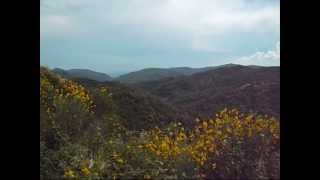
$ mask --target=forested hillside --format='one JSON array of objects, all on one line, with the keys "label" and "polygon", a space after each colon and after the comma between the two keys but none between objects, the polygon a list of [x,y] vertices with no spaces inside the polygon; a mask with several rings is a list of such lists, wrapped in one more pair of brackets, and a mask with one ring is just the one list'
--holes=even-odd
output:
[{"label": "forested hillside", "polygon": [[[265,92],[264,88],[274,87],[277,92],[277,69],[258,71],[241,67],[197,74],[184,81],[174,78],[156,85],[145,84],[139,86],[155,95],[149,94],[142,90],[112,82],[99,82],[86,79],[78,79],[68,80],[41,66],[40,71],[40,179],[133,179],[269,179],[279,179],[280,165],[280,134],[279,119],[258,114],[246,113],[233,109],[223,109],[210,117],[194,118],[187,119],[191,122],[187,126],[186,119],[180,118],[181,112],[187,110],[191,100],[200,107],[201,101],[196,101],[196,97],[208,95],[207,100],[216,100],[217,95],[211,96],[217,90],[229,94],[231,98],[238,99],[237,92],[266,96],[272,99],[273,91]],[[222,99],[219,106],[228,101]],[[192,91],[199,92],[199,95],[191,94]],[[214,105],[212,111],[217,111]]]},{"label": "forested hillside", "polygon": [[[155,126],[155,124],[162,127],[168,124],[173,121],[181,120],[182,116],[179,116],[178,110],[172,106],[164,102],[159,98],[144,91],[134,88],[128,87],[119,83],[115,82],[99,82],[91,80],[83,79],[77,79],[74,80],[85,87],[90,91],[95,91],[95,90],[103,87],[108,89],[110,98],[112,98],[114,107],[114,111],[120,118],[125,120],[127,127],[131,130],[135,130],[148,129]],[[96,112],[98,114],[103,114],[105,106],[108,106],[101,99],[97,98],[93,100],[97,103]]]},{"label": "forested hillside", "polygon": [[269,67],[249,66],[233,65],[211,70],[183,77],[168,78],[156,81],[152,81],[137,83],[134,85],[159,97],[166,102],[171,104],[184,112],[187,112],[189,117],[192,119],[198,117],[203,117],[207,118],[220,111],[225,108],[237,108],[244,112],[250,112],[271,115],[280,118],[280,67]]},{"label": "forested hillside", "polygon": [[182,67],[170,68],[148,68],[122,75],[114,79],[116,81],[127,84],[138,83],[152,81],[160,80],[164,78],[175,77],[188,76],[196,73],[203,72],[210,70],[215,69],[226,67],[231,67],[236,65],[232,64],[225,64],[227,65],[198,68]]}]

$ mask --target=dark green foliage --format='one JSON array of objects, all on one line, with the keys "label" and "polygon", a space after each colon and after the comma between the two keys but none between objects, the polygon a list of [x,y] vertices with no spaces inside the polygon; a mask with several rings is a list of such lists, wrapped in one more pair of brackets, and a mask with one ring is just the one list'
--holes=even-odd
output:
[{"label": "dark green foliage", "polygon": [[[160,127],[163,127],[171,122],[182,118],[178,113],[178,112],[175,108],[156,97],[150,94],[140,90],[136,88],[125,86],[115,82],[108,82],[100,83],[95,81],[83,79],[77,79],[76,81],[85,86],[89,90],[93,96],[94,103],[97,105],[96,110],[96,114],[101,115],[112,109],[112,114],[116,114],[118,118],[122,119],[123,124],[130,130],[139,130],[152,128],[155,124]],[[96,92],[100,87],[106,87],[110,93],[108,96],[109,100],[101,98]]]},{"label": "dark green foliage", "polygon": [[187,112],[185,121],[188,122],[197,117],[201,117],[205,118],[209,117],[225,108],[237,108],[243,112],[256,112],[273,116],[280,118],[280,67],[256,67],[233,65],[194,74],[190,76],[184,77],[169,78],[157,81],[138,83],[134,85],[161,98],[165,101],[177,107],[182,112]]}]

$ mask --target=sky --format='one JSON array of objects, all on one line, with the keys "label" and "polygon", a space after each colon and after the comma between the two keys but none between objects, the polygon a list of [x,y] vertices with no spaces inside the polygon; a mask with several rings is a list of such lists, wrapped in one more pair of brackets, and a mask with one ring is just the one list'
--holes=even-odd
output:
[{"label": "sky", "polygon": [[40,13],[40,60],[41,64],[53,68],[57,67],[66,69],[79,68],[84,68],[106,73],[115,76],[125,73],[151,67],[158,67],[162,68],[187,66],[192,67],[198,67],[213,66],[231,63],[247,65],[280,66],[280,5],[279,0],[41,0]]}]

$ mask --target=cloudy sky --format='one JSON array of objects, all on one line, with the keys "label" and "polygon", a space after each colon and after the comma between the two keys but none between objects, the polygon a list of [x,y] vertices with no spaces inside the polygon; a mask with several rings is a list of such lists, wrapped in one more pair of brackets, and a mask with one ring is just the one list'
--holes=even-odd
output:
[{"label": "cloudy sky", "polygon": [[41,41],[41,64],[52,68],[57,67],[69,69],[74,68],[86,68],[115,75],[148,67],[174,67],[183,66],[198,67],[219,65],[229,63],[262,65],[267,66],[280,65],[280,17],[279,0],[41,0],[41,17],[40,21]]}]

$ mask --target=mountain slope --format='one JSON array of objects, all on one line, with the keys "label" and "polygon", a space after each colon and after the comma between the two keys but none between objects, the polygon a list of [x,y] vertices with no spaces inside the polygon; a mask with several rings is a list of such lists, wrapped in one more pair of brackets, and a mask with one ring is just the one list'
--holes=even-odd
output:
[{"label": "mountain slope", "polygon": [[184,77],[176,77],[168,78],[157,81],[137,83],[136,86],[145,90],[161,98],[165,101],[172,104],[182,111],[186,112],[190,118],[201,117],[208,117],[213,114],[226,107],[231,108],[237,108],[243,111],[252,111],[274,116],[280,118],[280,67],[254,67],[237,65],[235,66],[228,66],[199,73]]},{"label": "mountain slope", "polygon": [[101,82],[107,81],[111,81],[112,79],[112,77],[106,74],[86,69],[75,69],[65,70],[58,68],[56,68],[52,71],[58,74],[63,77],[68,78],[82,78],[94,80]]},{"label": "mountain slope", "polygon": [[[179,116],[178,111],[172,106],[164,102],[159,98],[139,89],[135,88],[128,87],[119,83],[115,82],[99,82],[92,80],[85,79],[81,79],[77,78],[75,81],[82,85],[87,89],[92,92],[96,89],[103,87],[107,87],[112,96],[112,100],[116,107],[115,112],[126,124],[129,129],[134,130],[148,129],[157,126],[162,127],[169,124],[171,122],[182,118]],[[96,110],[97,114],[104,111],[103,106],[98,105]],[[94,101],[99,104],[99,98]]]},{"label": "mountain slope", "polygon": [[126,74],[114,79],[115,80],[120,82],[129,84],[142,82],[159,80],[165,78],[171,77],[188,76],[197,73],[219,68],[226,66],[234,66],[234,64],[228,64],[226,65],[213,67],[195,68],[184,67],[170,68],[149,68],[134,72],[133,72]]}]

